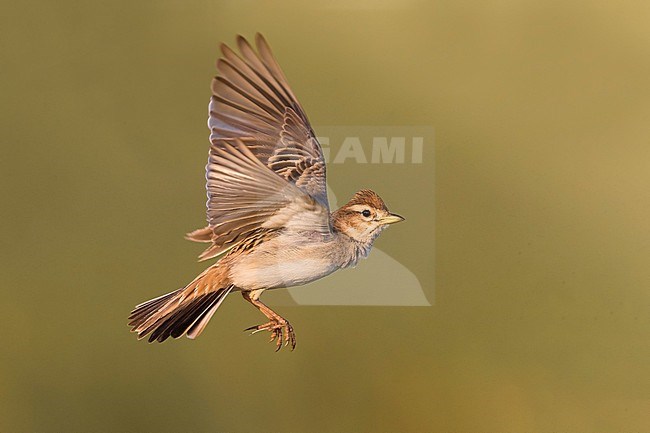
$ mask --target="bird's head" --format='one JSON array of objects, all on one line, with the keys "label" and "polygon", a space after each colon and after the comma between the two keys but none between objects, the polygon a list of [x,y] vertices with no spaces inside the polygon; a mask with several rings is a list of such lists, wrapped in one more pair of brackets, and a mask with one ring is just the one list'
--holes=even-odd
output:
[{"label": "bird's head", "polygon": [[404,220],[404,218],[396,214],[390,213],[383,200],[374,192],[370,190],[361,190],[355,194],[349,202],[333,213],[333,227],[363,245],[365,245],[369,248],[381,231],[389,225]]}]

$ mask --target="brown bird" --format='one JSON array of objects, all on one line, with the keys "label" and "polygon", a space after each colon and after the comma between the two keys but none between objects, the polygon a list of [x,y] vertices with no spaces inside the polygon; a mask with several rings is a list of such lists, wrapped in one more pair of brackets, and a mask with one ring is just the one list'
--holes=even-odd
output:
[{"label": "brown bird", "polygon": [[389,225],[404,220],[401,216],[390,213],[381,198],[371,190],[360,190],[347,204],[330,214],[326,188],[326,167],[321,147],[300,104],[290,88],[265,39],[257,33],[255,50],[241,35],[236,39],[240,54],[221,44],[222,57],[216,62],[219,75],[212,80],[212,95],[209,107],[210,148],[206,174],[208,226],[185,235],[189,240],[211,244],[200,256],[200,260],[222,257],[184,287],[136,306],[129,317],[129,324],[140,339],[150,334],[148,341],[164,342],[169,337],[177,338],[185,334],[192,340],[199,335],[228,294],[237,291],[268,318],[269,322],[246,329],[253,332],[270,331],[277,350],[289,344],[295,349],[295,335],[291,324],[259,300],[264,290],[301,285],[319,279],[339,269],[355,265],[359,259],[366,257],[379,233]]}]

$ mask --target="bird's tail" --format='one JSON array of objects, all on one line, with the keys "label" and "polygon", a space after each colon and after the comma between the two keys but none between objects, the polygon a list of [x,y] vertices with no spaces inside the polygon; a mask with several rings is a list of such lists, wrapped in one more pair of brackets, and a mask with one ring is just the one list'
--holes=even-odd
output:
[{"label": "bird's tail", "polygon": [[218,308],[234,286],[230,284],[223,284],[223,272],[216,264],[206,270],[185,287],[159,297],[137,305],[130,315],[128,324],[132,327],[132,332],[137,332],[139,340],[149,334],[148,342],[158,341],[163,343],[168,337],[177,338],[185,334],[192,339],[198,337],[205,327],[214,313]]}]

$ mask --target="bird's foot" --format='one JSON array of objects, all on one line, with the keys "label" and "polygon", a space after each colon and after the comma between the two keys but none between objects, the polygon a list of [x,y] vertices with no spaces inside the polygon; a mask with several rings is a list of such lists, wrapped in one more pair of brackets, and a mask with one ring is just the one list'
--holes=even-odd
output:
[{"label": "bird's foot", "polygon": [[295,334],[291,325],[288,321],[282,318],[277,319],[274,319],[265,324],[253,326],[245,329],[245,331],[252,331],[251,335],[261,331],[271,331],[271,337],[269,341],[270,342],[276,341],[276,351],[278,351],[282,348],[284,340],[284,346],[291,345],[291,350],[295,350],[296,342]]}]

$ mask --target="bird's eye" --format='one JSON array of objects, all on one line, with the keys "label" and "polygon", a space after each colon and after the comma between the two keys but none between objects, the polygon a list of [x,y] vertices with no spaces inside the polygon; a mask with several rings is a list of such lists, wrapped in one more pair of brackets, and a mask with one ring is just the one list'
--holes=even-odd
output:
[{"label": "bird's eye", "polygon": [[366,209],[362,211],[362,215],[367,218],[371,216],[371,214],[370,210]]}]

